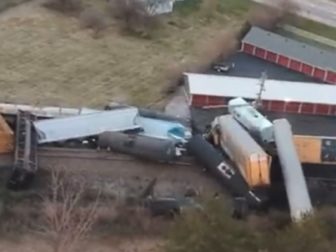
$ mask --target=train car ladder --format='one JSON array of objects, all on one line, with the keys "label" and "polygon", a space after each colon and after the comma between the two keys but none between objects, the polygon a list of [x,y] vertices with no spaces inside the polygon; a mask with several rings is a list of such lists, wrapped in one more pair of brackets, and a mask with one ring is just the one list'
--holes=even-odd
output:
[{"label": "train car ladder", "polygon": [[36,116],[28,112],[24,111],[19,111],[17,115],[16,126],[16,136],[15,151],[13,171],[7,186],[12,189],[20,189],[28,186],[33,177],[37,170],[38,165],[37,158],[37,138],[35,130],[32,124],[33,121],[36,120]]}]

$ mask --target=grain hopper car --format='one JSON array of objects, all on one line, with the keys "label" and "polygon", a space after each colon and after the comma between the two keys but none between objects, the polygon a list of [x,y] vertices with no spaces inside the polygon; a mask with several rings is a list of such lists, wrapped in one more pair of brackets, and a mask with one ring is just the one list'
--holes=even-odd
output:
[{"label": "grain hopper car", "polygon": [[230,115],[225,115],[216,118],[213,123],[213,126],[217,131],[219,137],[218,142],[222,149],[237,167],[248,184],[252,188],[268,187],[270,184],[270,168],[272,159],[258,144],[238,122]]}]

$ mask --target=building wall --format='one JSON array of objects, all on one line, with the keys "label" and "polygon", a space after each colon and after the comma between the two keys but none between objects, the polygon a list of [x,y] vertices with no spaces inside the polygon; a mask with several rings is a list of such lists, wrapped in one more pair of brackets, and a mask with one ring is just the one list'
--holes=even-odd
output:
[{"label": "building wall", "polygon": [[[282,112],[299,114],[320,115],[328,115],[326,116],[336,115],[336,105],[320,104],[305,103],[295,102],[275,101],[269,100],[263,100],[262,103],[263,108],[267,111],[278,112]],[[226,107],[227,103],[233,97],[204,96],[206,95],[192,95],[190,104],[194,107]],[[250,99],[245,99],[248,101]]]},{"label": "building wall", "polygon": [[261,58],[273,63],[277,64],[290,69],[304,74],[318,79],[325,82],[332,84],[336,84],[336,72],[326,69],[322,69],[318,67],[306,64],[295,59],[292,59],[288,57],[283,55],[279,55],[273,52],[265,50],[262,48],[257,47],[251,44],[246,43],[242,43],[241,47],[241,51],[245,52],[245,53],[253,55],[259,58]]}]

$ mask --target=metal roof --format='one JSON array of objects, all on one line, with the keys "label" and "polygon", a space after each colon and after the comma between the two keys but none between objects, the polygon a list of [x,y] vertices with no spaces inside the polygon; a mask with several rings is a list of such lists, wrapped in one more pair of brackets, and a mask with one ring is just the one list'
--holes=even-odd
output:
[{"label": "metal roof", "polygon": [[248,43],[253,45],[278,54],[283,55],[295,60],[324,69],[336,71],[336,52],[322,49],[281,36],[281,35],[270,32],[257,27],[252,27],[243,40],[244,43]]},{"label": "metal roof", "polygon": [[[213,75],[197,74],[185,73],[190,94],[193,95],[220,96],[218,97],[240,97],[250,99],[256,99],[258,91],[260,90],[259,79],[251,78],[234,77]],[[308,103],[316,103],[336,105],[336,86],[332,85],[312,83],[302,82],[297,82],[274,80],[267,79],[265,82],[265,90],[262,94],[262,99],[280,101],[292,101]]]},{"label": "metal roof", "polygon": [[140,128],[140,126],[135,123],[135,118],[139,112],[137,108],[129,107],[131,108],[116,109],[116,110],[101,112],[87,114],[62,118],[39,120],[41,121],[34,122],[34,126],[38,134],[38,143],[44,143],[61,141],[97,135],[106,131],[121,131]]},{"label": "metal roof", "polygon": [[235,117],[236,114],[240,119],[237,121],[242,122],[243,126],[245,121],[245,127],[248,125],[254,127],[258,127],[258,129],[266,129],[273,126],[271,122],[257,110],[247,102],[243,99],[239,97],[240,98],[231,99],[228,103],[228,109],[230,113],[231,114]]}]

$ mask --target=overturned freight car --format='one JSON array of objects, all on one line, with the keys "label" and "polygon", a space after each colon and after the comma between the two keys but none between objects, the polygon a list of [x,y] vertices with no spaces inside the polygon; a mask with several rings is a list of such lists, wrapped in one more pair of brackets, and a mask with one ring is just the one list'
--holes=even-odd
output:
[{"label": "overturned freight car", "polygon": [[194,156],[210,173],[217,178],[220,183],[226,187],[233,197],[237,198],[244,197],[249,207],[258,208],[262,206],[267,199],[263,197],[258,196],[251,190],[246,182],[240,173],[236,169],[233,164],[228,161],[225,157],[200,135],[196,135],[191,138],[187,145],[188,152]]},{"label": "overturned freight car", "polygon": [[273,124],[264,116],[260,113],[252,106],[242,98],[236,98],[229,101],[228,105],[228,109],[231,115],[249,131],[260,143],[265,144],[270,144],[274,143],[274,135]]},{"label": "overturned freight car", "polygon": [[250,187],[256,188],[257,187],[268,187],[270,184],[270,176],[271,156],[268,155],[244,129],[231,115],[226,115],[217,117],[213,123],[213,126],[219,134],[219,143],[222,149],[235,164]]},{"label": "overturned freight car", "polygon": [[163,139],[150,137],[136,134],[130,135],[122,133],[116,132],[105,132],[100,134],[98,140],[98,146],[103,149],[110,149],[114,151],[132,155],[145,159],[157,161],[165,163],[173,162],[175,160],[181,155],[175,141],[168,139]]},{"label": "overturned freight car", "polygon": [[1,115],[0,117],[0,154],[13,152],[12,151],[14,150],[14,134],[12,130],[9,126],[5,120]]}]

